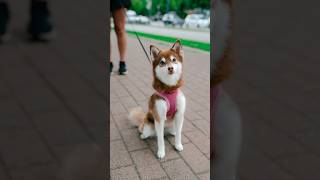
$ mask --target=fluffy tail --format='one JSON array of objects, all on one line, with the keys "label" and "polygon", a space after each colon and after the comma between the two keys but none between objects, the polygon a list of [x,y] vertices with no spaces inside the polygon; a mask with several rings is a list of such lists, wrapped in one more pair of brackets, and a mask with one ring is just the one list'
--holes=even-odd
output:
[{"label": "fluffy tail", "polygon": [[143,125],[144,119],[146,115],[143,111],[144,110],[140,107],[136,108],[135,108],[131,110],[128,116],[128,118],[132,123],[134,125],[138,127],[142,126],[141,125],[142,123]]}]

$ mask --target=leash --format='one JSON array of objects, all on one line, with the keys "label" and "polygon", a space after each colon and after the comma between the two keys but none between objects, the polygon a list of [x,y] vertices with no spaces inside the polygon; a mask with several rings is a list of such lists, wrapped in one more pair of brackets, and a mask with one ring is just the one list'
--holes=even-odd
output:
[{"label": "leash", "polygon": [[[131,26],[133,31],[136,36],[136,37],[138,40],[140,44],[140,45],[142,48],[150,64],[152,64],[152,63],[148,54],[140,38],[138,34],[132,24]],[[127,19],[129,18],[127,14],[127,9],[125,9],[125,12]]]}]

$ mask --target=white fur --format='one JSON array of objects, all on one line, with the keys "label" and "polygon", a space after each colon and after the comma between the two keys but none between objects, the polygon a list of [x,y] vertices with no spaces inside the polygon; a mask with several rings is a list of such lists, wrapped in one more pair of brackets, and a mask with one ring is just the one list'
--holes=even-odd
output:
[{"label": "white fur", "polygon": [[175,147],[178,151],[182,151],[183,149],[181,138],[181,135],[184,118],[184,114],[185,110],[186,102],[184,94],[183,95],[182,91],[179,91],[178,95],[177,96],[177,101],[176,108],[177,106],[177,111],[174,117],[174,121],[175,135]]},{"label": "white fur", "polygon": [[[168,108],[166,102],[163,100],[157,100],[155,103],[155,107],[160,119],[160,121],[159,122],[155,121],[155,127],[158,145],[158,150],[157,155],[160,159],[164,157],[165,156],[165,152],[164,135],[165,131],[173,135],[175,135],[175,147],[178,151],[182,151],[183,147],[181,139],[181,135],[184,118],[184,115],[186,103],[185,97],[181,90],[178,94],[177,97],[177,101],[176,108],[177,106],[177,111],[173,119],[174,124],[166,123],[167,118],[166,117],[166,113]],[[141,138],[144,139],[148,137],[147,134],[151,134],[155,131],[147,126],[147,129],[143,131],[143,135],[141,135]]]},{"label": "white fur", "polygon": [[143,122],[145,115],[145,113],[144,113],[142,108],[140,107],[136,108],[135,108],[131,110],[130,111],[130,112],[128,116],[128,118],[134,126],[138,126]]},{"label": "white fur", "polygon": [[156,133],[153,127],[152,127],[148,124],[144,124],[143,131],[141,135],[140,136],[141,139],[145,139],[149,137],[153,137],[156,136]]},{"label": "white fur", "polygon": [[155,108],[159,117],[159,121],[155,121],[155,127],[157,136],[158,150],[157,155],[160,159],[164,158],[165,154],[164,134],[164,125],[166,120],[167,106],[166,101],[162,100],[156,100],[155,104]]},{"label": "white fur", "polygon": [[[177,84],[181,76],[182,72],[182,65],[178,60],[177,63],[171,63],[168,65],[167,63],[165,66],[161,67],[158,65],[155,69],[156,75],[159,80],[163,83],[170,86],[173,86]],[[168,71],[168,67],[172,65],[174,72],[173,74],[169,74]]]}]

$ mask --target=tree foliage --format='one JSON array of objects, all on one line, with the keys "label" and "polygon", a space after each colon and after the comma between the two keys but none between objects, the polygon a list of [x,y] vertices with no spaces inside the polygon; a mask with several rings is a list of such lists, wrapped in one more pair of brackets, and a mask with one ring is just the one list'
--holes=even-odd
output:
[{"label": "tree foliage", "polygon": [[146,15],[154,15],[158,12],[162,13],[160,14],[164,14],[168,11],[167,10],[171,11],[175,11],[179,16],[184,17],[186,16],[186,10],[190,10],[198,8],[207,9],[211,8],[210,7],[210,0],[150,0],[152,1],[152,5],[150,11],[147,8],[147,1],[149,0],[131,0],[132,4],[131,9],[137,12],[137,14]]}]

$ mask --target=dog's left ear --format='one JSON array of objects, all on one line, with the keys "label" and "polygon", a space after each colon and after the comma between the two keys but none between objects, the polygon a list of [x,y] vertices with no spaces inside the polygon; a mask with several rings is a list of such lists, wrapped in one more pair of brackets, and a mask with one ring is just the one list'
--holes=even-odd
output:
[{"label": "dog's left ear", "polygon": [[181,41],[179,40],[177,40],[174,44],[171,49],[178,53],[178,54],[182,55],[182,48]]}]

